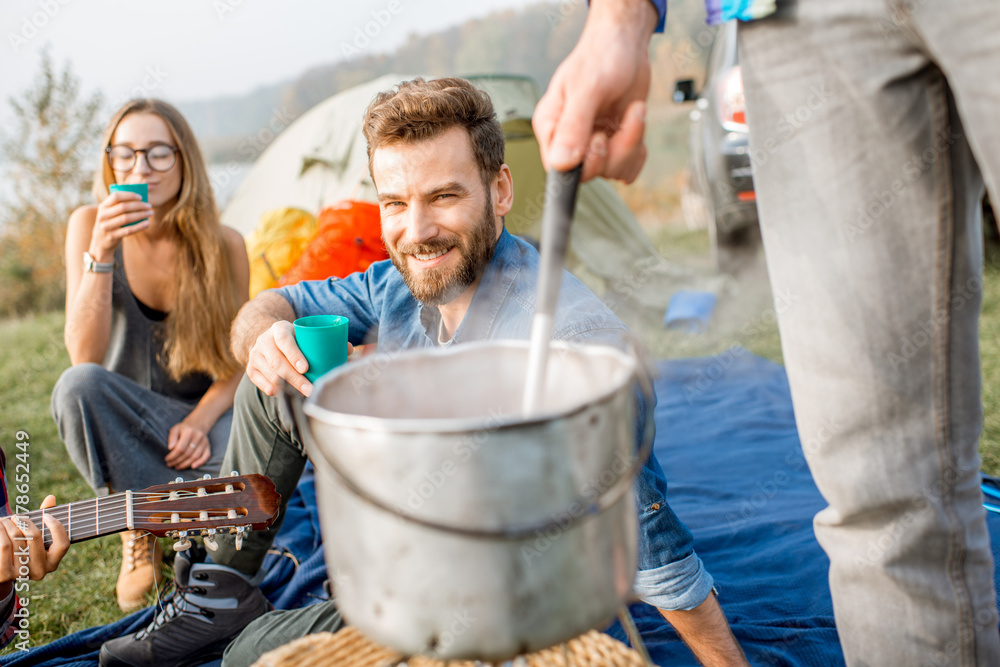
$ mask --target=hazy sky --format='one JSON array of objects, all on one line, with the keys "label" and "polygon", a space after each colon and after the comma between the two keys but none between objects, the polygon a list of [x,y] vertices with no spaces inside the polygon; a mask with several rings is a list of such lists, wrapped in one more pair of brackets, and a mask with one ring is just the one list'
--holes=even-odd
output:
[{"label": "hazy sky", "polygon": [[[40,51],[48,44],[58,66],[68,59],[86,91],[100,89],[108,101],[121,101],[143,93],[177,102],[251,91],[256,87],[292,78],[311,66],[344,59],[344,52],[355,48],[362,53],[391,50],[413,32],[425,34],[504,8],[522,7],[536,0],[255,0],[1,0],[2,43],[0,47],[0,124],[9,119],[6,98],[28,87],[38,66]],[[584,6],[584,0],[563,0],[568,4]]]}]

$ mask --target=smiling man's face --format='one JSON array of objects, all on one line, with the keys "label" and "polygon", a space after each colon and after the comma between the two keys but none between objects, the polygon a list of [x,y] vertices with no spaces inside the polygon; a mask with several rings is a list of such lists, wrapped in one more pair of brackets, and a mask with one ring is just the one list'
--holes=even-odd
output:
[{"label": "smiling man's face", "polygon": [[491,257],[502,229],[500,218],[509,211],[509,197],[497,196],[497,186],[510,175],[505,165],[489,187],[484,187],[467,131],[457,126],[430,140],[413,143],[396,143],[376,149],[372,161],[372,174],[379,193],[383,239],[391,259],[415,297],[426,304],[435,306],[449,303],[467,291],[472,291]]}]

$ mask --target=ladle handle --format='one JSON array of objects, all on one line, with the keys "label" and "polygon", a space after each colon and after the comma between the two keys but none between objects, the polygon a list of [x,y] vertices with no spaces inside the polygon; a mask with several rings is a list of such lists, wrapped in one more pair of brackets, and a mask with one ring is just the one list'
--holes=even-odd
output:
[{"label": "ladle handle", "polygon": [[536,308],[536,312],[554,316],[569,240],[570,230],[574,215],[577,193],[582,169],[581,165],[569,171],[550,170],[547,175],[546,184],[546,200],[542,219],[540,270]]},{"label": "ladle handle", "polygon": [[569,241],[570,229],[574,214],[576,199],[583,164],[569,171],[549,170],[546,180],[546,196],[541,229],[541,251],[535,309],[531,328],[529,361],[522,406],[523,415],[530,416],[539,412],[547,367],[548,344],[552,337],[554,318]]}]

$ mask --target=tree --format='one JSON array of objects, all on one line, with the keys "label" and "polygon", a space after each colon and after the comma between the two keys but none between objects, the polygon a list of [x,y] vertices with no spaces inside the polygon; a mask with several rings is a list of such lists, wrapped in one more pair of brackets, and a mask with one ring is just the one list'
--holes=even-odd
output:
[{"label": "tree", "polygon": [[63,248],[67,221],[71,211],[90,199],[88,195],[98,158],[101,127],[97,119],[103,103],[99,92],[84,98],[80,91],[80,83],[67,62],[59,73],[46,49],[33,85],[19,96],[7,98],[15,116],[13,131],[0,139],[0,161],[6,165],[11,193],[0,213],[0,277],[6,289],[0,296],[0,315],[8,316],[61,308],[65,295]]}]

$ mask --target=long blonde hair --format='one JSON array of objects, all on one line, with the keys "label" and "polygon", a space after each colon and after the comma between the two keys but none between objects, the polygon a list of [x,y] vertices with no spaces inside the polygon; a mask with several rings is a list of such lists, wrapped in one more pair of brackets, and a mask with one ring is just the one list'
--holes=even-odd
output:
[{"label": "long blonde hair", "polygon": [[228,377],[241,368],[230,351],[229,330],[239,305],[238,286],[233,274],[227,246],[204,161],[192,130],[178,110],[166,102],[155,99],[136,99],[127,103],[114,114],[105,131],[102,149],[101,166],[95,177],[93,193],[98,202],[109,196],[109,185],[115,183],[115,175],[104,156],[117,128],[124,116],[135,113],[152,113],[161,118],[169,129],[179,150],[182,169],[182,184],[177,200],[162,222],[170,236],[177,242],[178,250],[174,269],[175,304],[165,321],[164,359],[160,361],[175,381],[190,373],[203,372],[217,379]]}]

